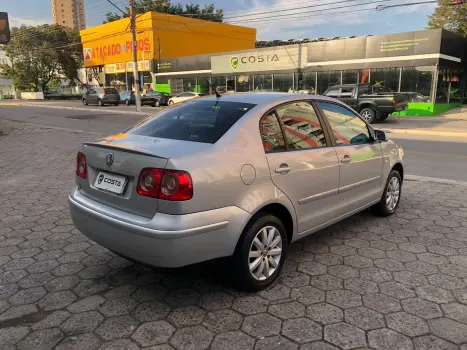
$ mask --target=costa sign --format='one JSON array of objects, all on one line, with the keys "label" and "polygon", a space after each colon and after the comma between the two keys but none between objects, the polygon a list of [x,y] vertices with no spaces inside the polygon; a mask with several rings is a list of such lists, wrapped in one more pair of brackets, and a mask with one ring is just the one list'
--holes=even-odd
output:
[{"label": "costa sign", "polygon": [[244,51],[233,56],[231,55],[223,55],[211,57],[211,69],[213,74],[221,73],[219,74],[239,72],[252,72],[272,70],[294,69],[303,68],[307,61],[307,51],[306,47],[303,48],[291,47],[286,48],[282,47],[276,47],[278,48],[250,51]]},{"label": "costa sign", "polygon": [[[120,55],[124,53],[131,53],[133,48],[132,41],[127,41],[123,43],[111,43],[89,48],[84,48],[83,51],[84,61],[90,61],[96,59],[108,57],[116,56]],[[149,38],[142,38],[137,41],[137,51],[150,51],[150,42]]]}]

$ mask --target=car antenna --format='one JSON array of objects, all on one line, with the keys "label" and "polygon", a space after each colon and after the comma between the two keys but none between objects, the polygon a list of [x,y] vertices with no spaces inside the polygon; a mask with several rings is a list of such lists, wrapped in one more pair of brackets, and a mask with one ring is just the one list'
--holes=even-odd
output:
[{"label": "car antenna", "polygon": [[221,96],[218,92],[218,91],[214,89],[210,82],[209,82],[207,78],[204,78],[207,83],[213,91],[214,91],[217,98],[220,98]]}]

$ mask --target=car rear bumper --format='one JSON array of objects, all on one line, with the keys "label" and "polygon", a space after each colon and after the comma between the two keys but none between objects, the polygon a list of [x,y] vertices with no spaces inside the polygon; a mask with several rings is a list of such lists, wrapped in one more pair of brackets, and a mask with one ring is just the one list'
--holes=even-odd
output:
[{"label": "car rear bumper", "polygon": [[96,242],[113,251],[128,257],[151,265],[163,267],[179,267],[233,254],[238,240],[251,215],[238,207],[228,207],[184,215],[171,215],[158,213],[151,219],[132,214],[103,204],[88,198],[75,189],[69,197],[70,212],[74,223],[81,232]]}]

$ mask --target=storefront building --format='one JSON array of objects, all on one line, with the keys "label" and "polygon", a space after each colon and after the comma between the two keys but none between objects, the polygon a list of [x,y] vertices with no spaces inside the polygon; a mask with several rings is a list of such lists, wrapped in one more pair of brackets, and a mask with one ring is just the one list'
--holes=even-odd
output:
[{"label": "storefront building", "polygon": [[[13,81],[0,74],[0,99],[11,99],[15,97],[15,91],[13,83]],[[4,68],[8,66],[11,66],[11,63],[7,56],[6,56],[5,52],[0,50],[0,71]]]},{"label": "storefront building", "polygon": [[306,41],[295,44],[243,50],[232,50],[224,53],[156,60],[154,65],[157,89],[168,91],[173,95],[188,91],[212,93],[208,82],[219,91],[227,92],[267,91],[321,94],[329,87],[334,85],[363,83],[384,86],[395,92],[406,93],[410,101],[408,113],[412,115],[434,115],[465,102],[467,47],[467,40],[450,32],[440,29],[386,35],[327,40]]},{"label": "storefront building", "polygon": [[[154,12],[148,12],[137,17],[136,21],[138,70],[140,74],[141,88],[155,88],[154,83],[155,62],[166,59],[238,50],[254,49],[256,39],[256,29],[165,14]],[[130,23],[129,18],[120,20],[79,31],[83,47],[84,65],[87,70],[98,69],[103,76],[102,85],[115,86],[122,90],[134,88],[132,45],[131,34],[129,28]]]}]

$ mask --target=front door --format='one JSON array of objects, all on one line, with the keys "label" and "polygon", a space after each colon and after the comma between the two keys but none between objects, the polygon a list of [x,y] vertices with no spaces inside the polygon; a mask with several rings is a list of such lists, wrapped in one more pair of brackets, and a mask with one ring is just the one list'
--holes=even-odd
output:
[{"label": "front door", "polygon": [[298,232],[303,233],[332,220],[335,216],[335,211],[337,204],[339,166],[336,152],[325,136],[322,125],[312,105],[307,101],[299,101],[280,106],[272,113],[263,117],[260,124],[260,129],[273,183],[291,200],[297,214]]},{"label": "front door", "polygon": [[90,89],[88,93],[87,100],[88,104],[93,104],[97,103],[97,93],[95,89]]},{"label": "front door", "polygon": [[337,104],[322,101],[317,104],[323,112],[330,126],[331,136],[335,138],[335,147],[339,160],[339,208],[341,215],[357,210],[373,202],[379,200],[381,193],[381,186],[385,183],[385,179],[382,179],[383,163],[382,149],[380,143],[374,140],[369,131],[368,125],[349,109]]}]

